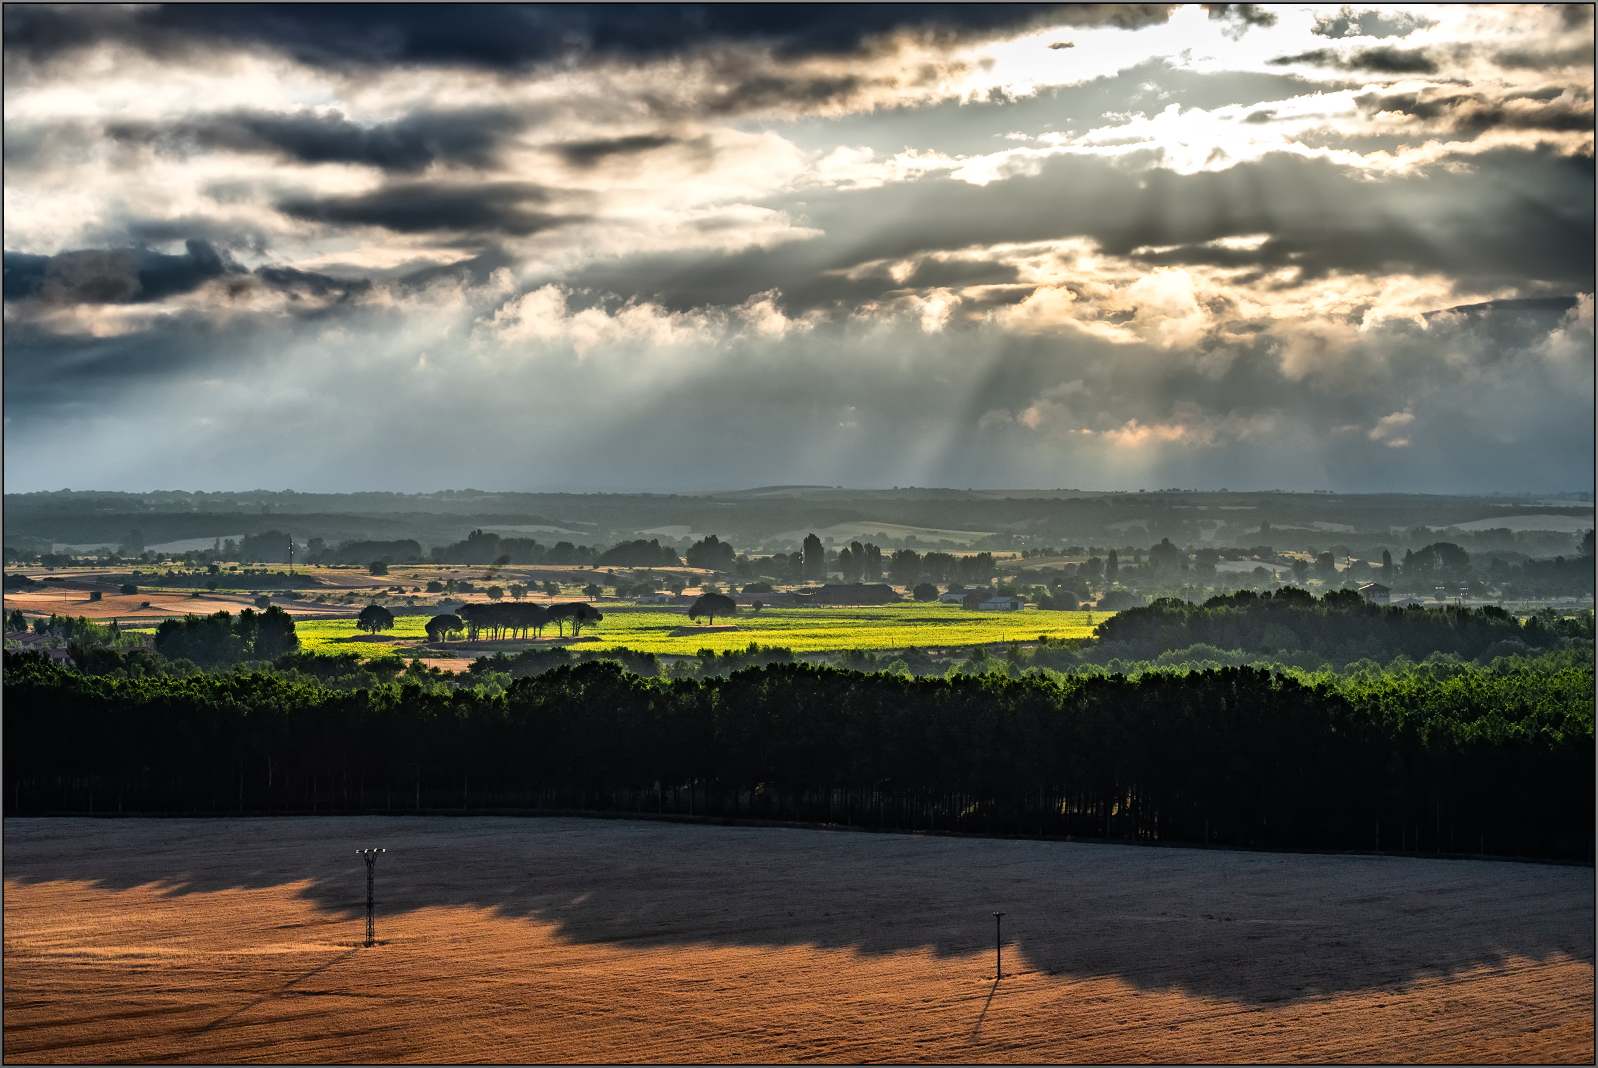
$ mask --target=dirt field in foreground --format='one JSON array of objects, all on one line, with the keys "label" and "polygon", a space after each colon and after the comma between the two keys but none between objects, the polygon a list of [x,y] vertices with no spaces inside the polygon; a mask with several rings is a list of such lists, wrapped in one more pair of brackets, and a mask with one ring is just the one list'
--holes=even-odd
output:
[{"label": "dirt field in foreground", "polygon": [[[1078,1061],[1591,1061],[1594,1057],[1593,870],[1585,868],[1398,858],[1328,857],[567,819],[356,818],[224,820],[12,819],[5,820],[4,1036],[6,1061]],[[378,947],[361,948],[365,873],[354,848],[387,846],[378,868]],[[994,910],[1004,910],[1005,976],[994,983]]]}]

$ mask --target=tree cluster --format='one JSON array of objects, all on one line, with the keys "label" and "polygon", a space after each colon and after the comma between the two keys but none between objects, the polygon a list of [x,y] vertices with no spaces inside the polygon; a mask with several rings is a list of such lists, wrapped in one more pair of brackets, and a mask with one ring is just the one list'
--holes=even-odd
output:
[{"label": "tree cluster", "polygon": [[[559,635],[564,636],[566,624],[570,624],[573,637],[580,636],[582,625],[603,620],[603,613],[586,602],[567,602],[547,605],[514,602],[489,604],[473,603],[465,604],[457,610],[456,617],[463,623],[470,641],[507,639],[527,636],[530,631],[535,637],[541,636],[543,628],[549,625],[557,625]],[[446,617],[434,617],[435,622]]]},{"label": "tree cluster", "polygon": [[165,619],[156,629],[154,643],[156,651],[169,660],[187,660],[203,668],[216,668],[251,660],[271,661],[298,648],[299,643],[292,618],[278,606],[272,606],[260,613],[248,608],[242,610],[236,619],[224,610],[202,618],[190,614],[181,619]]},{"label": "tree cluster", "polygon": [[881,581],[883,576],[883,558],[881,549],[873,544],[863,544],[858,541],[853,541],[838,552],[838,568],[845,583],[876,583]]},{"label": "tree cluster", "polygon": [[614,545],[599,555],[595,562],[598,567],[641,567],[645,568],[681,566],[681,561],[675,549],[669,546],[662,547],[657,538],[646,541],[639,539]]},{"label": "tree cluster", "polygon": [[239,563],[286,563],[291,561],[292,540],[289,534],[276,529],[256,534],[246,534],[239,546]]},{"label": "tree cluster", "polygon": [[1300,589],[1286,586],[1272,594],[1245,591],[1209,599],[1200,606],[1176,599],[1160,599],[1145,608],[1131,608],[1098,625],[1096,632],[1105,646],[1113,643],[1128,656],[1144,658],[1198,644],[1255,652],[1308,650],[1345,663],[1364,657],[1383,660],[1400,653],[1417,660],[1439,651],[1477,660],[1554,646],[1567,637],[1593,638],[1592,615],[1548,624],[1534,617],[1523,623],[1496,606],[1424,608],[1384,606],[1367,602],[1356,591],[1332,590],[1319,599]]},{"label": "tree cluster", "polygon": [[909,586],[921,581],[962,586],[973,585],[988,585],[995,573],[995,564],[991,553],[986,552],[965,556],[933,551],[922,555],[911,549],[893,551],[889,561],[889,571],[894,583]]},{"label": "tree cluster", "polygon": [[495,564],[502,565],[536,565],[545,564],[556,566],[593,565],[599,557],[598,551],[588,546],[578,546],[566,540],[547,548],[532,538],[508,538],[476,528],[462,541],[450,545],[433,547],[430,554],[432,563],[475,566]]},{"label": "tree cluster", "polygon": [[695,543],[687,550],[686,560],[689,567],[721,572],[732,570],[735,553],[733,546],[729,543],[722,542],[717,536],[712,534]]},{"label": "tree cluster", "polygon": [[409,539],[387,541],[375,540],[346,540],[334,548],[327,548],[320,538],[311,538],[300,560],[308,565],[358,564],[365,565],[378,560],[385,564],[402,563],[417,563],[423,561],[423,549],[417,541]]}]

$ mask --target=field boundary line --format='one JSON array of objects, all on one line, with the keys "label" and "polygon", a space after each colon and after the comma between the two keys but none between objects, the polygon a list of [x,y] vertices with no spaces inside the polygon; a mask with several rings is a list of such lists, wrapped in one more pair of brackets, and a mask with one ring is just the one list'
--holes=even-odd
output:
[{"label": "field boundary line", "polygon": [[915,837],[973,839],[1120,847],[1313,856],[1496,862],[1594,868],[1595,860],[1494,854],[1442,853],[1321,849],[1302,847],[1229,846],[1176,841],[1163,842],[1091,837],[1018,835],[987,832],[899,828],[727,816],[704,816],[675,813],[622,812],[576,809],[483,808],[479,809],[439,808],[399,811],[342,811],[116,812],[49,811],[2,815],[5,820],[78,818],[97,819],[211,819],[346,818],[363,817],[404,819],[417,817],[526,819],[531,818],[568,818],[875,834]]}]

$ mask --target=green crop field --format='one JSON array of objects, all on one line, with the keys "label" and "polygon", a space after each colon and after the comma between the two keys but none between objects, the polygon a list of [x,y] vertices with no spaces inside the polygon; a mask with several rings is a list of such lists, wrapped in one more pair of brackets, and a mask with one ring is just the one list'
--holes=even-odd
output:
[{"label": "green crop field", "polygon": [[356,652],[367,656],[390,655],[394,647],[391,643],[397,639],[409,642],[426,639],[425,626],[429,616],[396,616],[393,629],[381,632],[376,639],[357,629],[354,618],[334,619],[296,620],[295,631],[303,651],[324,653],[339,652]]},{"label": "green crop field", "polygon": [[[750,641],[805,652],[965,646],[1033,640],[1043,635],[1053,638],[1091,638],[1093,627],[1114,613],[1027,610],[1019,613],[975,612],[943,604],[902,604],[870,607],[766,608],[757,613],[744,610],[730,621],[737,630],[709,630],[691,622],[682,608],[600,604],[605,620],[583,628],[583,645],[593,642],[660,654],[690,655],[707,648],[718,651],[745,648]],[[309,651],[354,651],[372,655],[389,655],[395,638],[403,643],[425,638],[425,616],[402,616],[376,641],[356,631],[353,620],[308,620],[296,624],[303,648]],[[524,642],[477,643],[477,649],[487,645],[523,648]],[[552,644],[557,634],[553,626],[545,630],[545,642]]]}]

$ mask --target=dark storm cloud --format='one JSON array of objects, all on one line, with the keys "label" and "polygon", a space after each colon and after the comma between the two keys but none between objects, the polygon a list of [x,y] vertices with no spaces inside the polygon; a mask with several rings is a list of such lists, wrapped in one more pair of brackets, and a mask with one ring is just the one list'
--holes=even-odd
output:
[{"label": "dark storm cloud", "polygon": [[553,146],[552,150],[570,165],[582,168],[589,168],[612,157],[638,155],[663,147],[681,144],[681,139],[670,135],[635,135],[616,138],[598,139],[569,142]]},{"label": "dark storm cloud", "polygon": [[1296,63],[1303,63],[1350,71],[1357,71],[1381,74],[1436,74],[1440,68],[1437,60],[1424,49],[1405,49],[1394,46],[1381,46],[1353,51],[1345,55],[1330,49],[1318,49],[1294,55],[1278,57],[1267,61],[1271,65],[1284,66]]},{"label": "dark storm cloud", "polygon": [[412,269],[403,269],[395,273],[396,285],[414,290],[420,289],[441,280],[453,280],[463,284],[480,286],[486,284],[497,269],[513,269],[520,261],[501,247],[490,245],[481,248],[474,257],[448,264],[432,264]]},{"label": "dark storm cloud", "polygon": [[291,114],[245,111],[218,114],[164,125],[155,123],[112,123],[105,131],[115,141],[153,146],[166,152],[223,151],[239,153],[264,153],[301,163],[357,163],[397,172],[420,171],[436,161],[485,168],[497,162],[497,150],[506,138],[526,129],[534,119],[502,108],[491,107],[440,112],[421,111],[392,123],[363,128],[336,111],[320,114],[307,110]]},{"label": "dark storm cloud", "polygon": [[1564,30],[1579,30],[1591,26],[1593,22],[1593,5],[1589,3],[1573,3],[1558,5]]},{"label": "dark storm cloud", "polygon": [[1259,5],[1248,3],[1217,3],[1201,5],[1206,11],[1210,19],[1231,23],[1234,28],[1228,35],[1239,39],[1249,27],[1271,27],[1277,24],[1277,15]]},{"label": "dark storm cloud", "polygon": [[168,255],[141,248],[68,251],[53,256],[31,255],[8,251],[4,253],[4,296],[6,300],[34,299],[53,304],[150,302],[192,291],[214,278],[245,275],[245,269],[204,241],[190,239],[184,254]]},{"label": "dark storm cloud", "polygon": [[1498,51],[1491,55],[1493,62],[1501,68],[1509,70],[1554,70],[1583,65],[1590,66],[1594,57],[1591,44],[1581,46],[1548,50],[1514,49]]},{"label": "dark storm cloud", "polygon": [[75,250],[51,256],[4,252],[4,298],[8,301],[29,300],[51,305],[148,303],[191,292],[214,279],[228,279],[230,293],[237,296],[255,282],[288,295],[291,301],[309,297],[323,302],[348,299],[371,290],[370,280],[346,279],[284,267],[262,267],[250,272],[203,240],[189,239],[185,253],[170,256],[144,248],[119,248]]},{"label": "dark storm cloud", "polygon": [[228,219],[222,219],[193,214],[162,217],[129,216],[85,229],[93,243],[104,247],[162,245],[199,240],[218,248],[264,255],[269,248],[269,238],[261,227]]},{"label": "dark storm cloud", "polygon": [[1345,6],[1338,15],[1317,18],[1312,33],[1334,39],[1358,37],[1382,38],[1407,36],[1416,30],[1435,26],[1436,22],[1421,16],[1406,12],[1386,14],[1376,10],[1355,11]]},{"label": "dark storm cloud", "polygon": [[1445,121],[1455,133],[1479,133],[1491,128],[1533,129],[1559,132],[1592,129],[1594,116],[1591,98],[1552,89],[1520,94],[1490,95],[1452,86],[1439,86],[1416,92],[1370,92],[1357,97],[1356,102],[1365,113],[1399,112],[1419,119]]},{"label": "dark storm cloud", "polygon": [[[59,335],[29,323],[6,322],[5,332],[6,347],[27,351],[28,359],[7,359],[4,374],[8,413],[21,418],[48,416],[49,412],[111,397],[131,386],[163,382],[188,369],[204,369],[217,362],[218,331],[202,315],[178,316],[151,329],[105,338]],[[238,340],[236,327],[227,333],[230,351]]]},{"label": "dark storm cloud", "polygon": [[476,184],[412,183],[389,186],[371,193],[345,197],[316,197],[286,198],[277,205],[284,214],[307,221],[375,226],[402,233],[465,233],[525,236],[580,220],[582,216],[564,215],[531,209],[527,206],[548,204],[550,197],[546,188],[526,182],[495,182]]},{"label": "dark storm cloud", "polygon": [[[1108,253],[1160,263],[1297,268],[1300,282],[1339,272],[1434,272],[1456,277],[1461,287],[1542,284],[1567,292],[1591,290],[1593,270],[1592,160],[1503,150],[1479,155],[1472,171],[1393,176],[1378,184],[1332,162],[1279,155],[1216,172],[1181,175],[1158,170],[1139,175],[1097,158],[1062,156],[1047,161],[1040,173],[977,186],[941,179],[868,189],[772,200],[770,205],[805,215],[824,234],[814,239],[730,254],[681,252],[599,263],[562,277],[575,286],[655,298],[671,309],[733,305],[756,293],[779,288],[789,309],[806,310],[880,299],[903,288],[883,271],[853,271],[858,265],[940,252],[959,253],[949,264],[922,263],[929,284],[970,284],[931,280],[941,270],[1008,281],[1002,264],[983,265],[972,247],[1090,236]],[[1255,251],[1202,246],[1216,239],[1255,234],[1271,236]],[[1149,247],[1176,247],[1163,253],[1137,251]]]},{"label": "dark storm cloud", "polygon": [[365,279],[351,280],[338,278],[315,272],[307,272],[285,267],[262,267],[253,272],[255,276],[268,286],[287,295],[293,300],[309,297],[324,302],[330,300],[341,302],[370,291],[372,282]]},{"label": "dark storm cloud", "polygon": [[816,107],[836,102],[844,102],[872,84],[870,79],[854,75],[824,76],[788,76],[772,74],[750,74],[738,79],[732,86],[701,101],[697,109],[716,116],[732,116],[743,112],[775,107]]},{"label": "dark storm cloud", "polygon": [[1568,311],[1577,304],[1577,298],[1566,296],[1497,300],[1467,305],[1455,306],[1426,314],[1428,318],[1443,315],[1465,315],[1477,317],[1496,316],[1499,321],[1534,321],[1539,328],[1545,329],[1549,313],[1557,315]]},{"label": "dark storm cloud", "polygon": [[[136,390],[167,390],[180,380],[241,373],[280,357],[279,345],[323,330],[329,315],[343,316],[351,328],[374,320],[373,310],[335,303],[327,307],[293,309],[289,316],[243,314],[222,321],[197,308],[160,316],[142,328],[106,337],[57,333],[40,324],[7,317],[4,330],[7,348],[27,352],[28,359],[6,359],[4,367],[7,412],[23,419],[50,418],[88,406],[114,405]],[[196,413],[163,409],[149,420],[182,421]],[[246,277],[242,284],[254,285],[256,280]],[[303,285],[304,280],[278,280]]]},{"label": "dark storm cloud", "polygon": [[458,65],[510,70],[576,57],[646,59],[717,44],[770,48],[781,57],[853,53],[872,38],[903,31],[954,42],[983,39],[1049,25],[1112,25],[1129,28],[1167,21],[1175,4],[1093,4],[811,5],[807,4],[567,5],[178,5],[138,8],[6,6],[4,16],[5,51],[9,62],[41,63],[81,48],[107,42],[164,57],[224,48],[268,48],[310,65],[328,68],[374,65]]}]

